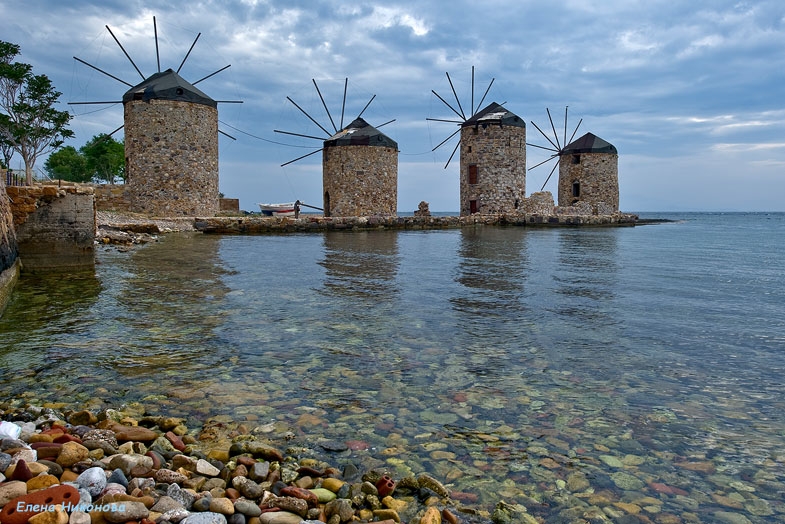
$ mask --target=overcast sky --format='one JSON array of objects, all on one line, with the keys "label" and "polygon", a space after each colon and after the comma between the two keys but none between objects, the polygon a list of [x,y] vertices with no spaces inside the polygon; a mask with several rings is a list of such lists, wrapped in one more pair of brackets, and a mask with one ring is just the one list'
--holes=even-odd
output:
[{"label": "overcast sky", "polygon": [[[179,74],[192,83],[228,65],[232,66],[196,85],[216,101],[242,100],[243,104],[219,103],[219,128],[237,139],[220,136],[220,190],[228,197],[240,198],[241,208],[255,211],[257,202],[301,201],[321,206],[321,153],[285,166],[280,165],[321,147],[321,141],[274,133],[274,129],[322,137],[327,135],[287,100],[287,95],[329,131],[333,129],[312,80],[317,83],[336,125],[340,126],[344,81],[349,78],[344,123],[350,122],[376,94],[363,116],[372,126],[395,120],[379,129],[399,144],[398,202],[400,212],[411,212],[425,199],[433,212],[459,210],[458,157],[444,168],[458,137],[431,152],[456,126],[426,119],[455,117],[431,90],[457,106],[445,72],[449,74],[465,112],[471,111],[472,71],[475,67],[475,106],[495,78],[483,106],[496,101],[527,121],[527,141],[548,145],[530,121],[549,131],[548,107],[562,139],[565,106],[569,106],[567,138],[582,118],[577,137],[589,131],[615,145],[619,152],[620,207],[625,211],[717,210],[722,211],[785,211],[785,4],[782,0],[681,2],[618,0],[592,2],[569,0],[531,1],[526,0],[339,2],[294,0],[198,1],[183,2],[30,0],[0,3],[0,39],[22,46],[18,60],[32,65],[36,74],[47,74],[61,93],[62,108],[73,113],[71,126],[77,136],[67,143],[78,148],[96,134],[109,132],[122,125],[122,105],[71,105],[67,102],[120,100],[129,87],[74,60],[75,56],[133,85],[143,81],[106,28],[107,24],[145,77],[158,71],[153,16],[157,26],[161,70],[178,68],[198,34],[202,33]],[[527,194],[540,190],[552,166],[546,164],[527,173]],[[529,168],[547,157],[546,153],[530,146],[527,151]],[[556,173],[544,189],[556,193]]]}]

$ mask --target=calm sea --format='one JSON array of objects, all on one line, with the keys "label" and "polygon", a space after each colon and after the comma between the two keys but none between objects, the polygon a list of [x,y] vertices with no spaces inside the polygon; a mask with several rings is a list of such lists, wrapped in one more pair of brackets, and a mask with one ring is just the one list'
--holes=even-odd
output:
[{"label": "calm sea", "polygon": [[524,503],[532,514],[555,523],[597,512],[622,523],[636,513],[656,522],[782,522],[785,518],[785,242],[785,214],[657,214],[674,222],[626,228],[546,229],[488,227],[416,232],[342,232],[262,236],[164,235],[159,242],[126,252],[101,247],[94,273],[22,278],[0,322],[0,398],[98,408],[140,401],[149,413],[186,417],[193,428],[216,415],[289,430],[316,450],[319,439],[353,443],[357,449],[326,456],[335,464],[385,465],[397,475],[428,472],[441,479],[470,505],[491,510],[497,502]]}]

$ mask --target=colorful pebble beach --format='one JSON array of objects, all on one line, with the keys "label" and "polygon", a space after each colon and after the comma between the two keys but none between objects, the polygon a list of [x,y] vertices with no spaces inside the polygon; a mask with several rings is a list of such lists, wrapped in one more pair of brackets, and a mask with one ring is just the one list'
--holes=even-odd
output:
[{"label": "colorful pebble beach", "polygon": [[[275,524],[319,522],[337,523],[348,522],[460,522],[455,514],[461,510],[442,483],[427,474],[394,480],[383,470],[361,472],[348,466],[340,471],[315,458],[308,458],[309,450],[289,447],[290,456],[268,442],[253,437],[243,425],[215,422],[204,427],[194,438],[180,418],[146,417],[137,420],[118,410],[105,410],[97,416],[87,410],[67,414],[51,409],[4,410],[4,418],[18,419],[15,423],[4,422],[0,468],[5,472],[0,479],[0,522],[7,524],[83,523],[180,522],[187,524]],[[349,449],[344,444],[330,449]]]}]

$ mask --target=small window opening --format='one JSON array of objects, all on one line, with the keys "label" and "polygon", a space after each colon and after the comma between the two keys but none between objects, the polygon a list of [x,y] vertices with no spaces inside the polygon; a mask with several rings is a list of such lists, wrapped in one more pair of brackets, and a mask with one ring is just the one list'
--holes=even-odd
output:
[{"label": "small window opening", "polygon": [[578,198],[576,197],[580,197],[580,182],[574,182],[572,185],[572,196]]},{"label": "small window opening", "polygon": [[478,166],[475,164],[473,164],[468,166],[468,183],[471,184],[477,184],[478,180]]},{"label": "small window opening", "polygon": [[572,155],[572,164],[580,164],[581,160],[581,159],[580,155]]}]

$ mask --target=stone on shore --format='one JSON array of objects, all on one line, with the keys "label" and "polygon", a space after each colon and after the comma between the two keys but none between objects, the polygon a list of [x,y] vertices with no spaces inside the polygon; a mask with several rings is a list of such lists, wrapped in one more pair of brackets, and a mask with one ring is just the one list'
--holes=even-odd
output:
[{"label": "stone on shore", "polygon": [[202,512],[200,513],[192,513],[180,522],[180,524],[226,524],[227,522],[226,518],[223,514],[211,512]]},{"label": "stone on shore", "polygon": [[103,517],[108,521],[115,524],[119,524],[132,521],[138,521],[147,518],[149,514],[149,510],[143,503],[137,502],[124,502],[117,504],[112,504],[110,509],[103,511]]},{"label": "stone on shore", "polygon": [[260,524],[301,524],[303,520],[300,515],[284,511],[280,511],[276,512],[264,513],[259,517]]}]

